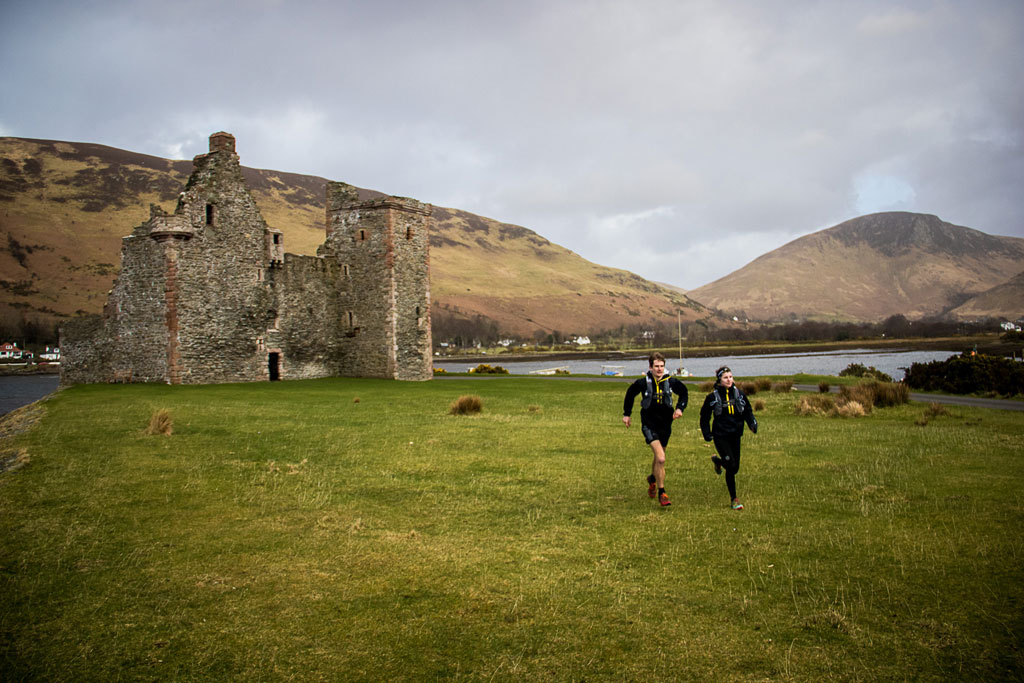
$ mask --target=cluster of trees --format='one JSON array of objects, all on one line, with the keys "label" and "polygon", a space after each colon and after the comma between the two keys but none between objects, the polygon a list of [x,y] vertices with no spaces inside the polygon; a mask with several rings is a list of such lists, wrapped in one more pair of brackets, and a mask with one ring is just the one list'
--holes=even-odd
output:
[{"label": "cluster of trees", "polygon": [[[672,345],[678,341],[678,330],[675,321],[658,323],[636,323],[594,333],[586,331],[572,331],[536,329],[529,338],[516,338],[517,342],[543,348],[549,348],[561,345],[581,335],[588,335],[596,348],[653,347]],[[467,315],[455,310],[444,308],[436,308],[431,312],[433,344],[446,343],[454,347],[493,346],[506,339],[516,337],[500,330],[497,322],[481,314]],[[707,327],[702,324],[693,324],[683,329],[684,336],[697,332],[703,334]]]},{"label": "cluster of trees", "polygon": [[[1000,330],[996,321],[966,323],[942,318],[932,318],[912,321],[901,315],[894,315],[879,323],[800,321],[765,326],[716,327],[704,321],[688,322],[683,325],[682,334],[686,344],[692,346],[715,342],[779,342],[840,341],[883,338],[926,338],[960,336]],[[520,340],[542,347],[555,346],[580,334],[587,334],[598,349],[631,347],[636,348],[672,346],[678,342],[679,330],[676,321],[667,318],[660,321],[636,323],[602,331],[565,332],[557,330],[536,330],[530,339]],[[496,321],[479,314],[470,316],[448,309],[435,309],[432,315],[434,343],[446,342],[454,347],[492,346],[509,336],[500,330]]]},{"label": "cluster of trees", "polygon": [[967,323],[941,318],[929,318],[912,321],[901,315],[894,315],[879,323],[861,323],[806,321],[784,323],[779,325],[730,329],[716,329],[708,333],[711,341],[784,341],[789,342],[812,341],[840,341],[886,337],[893,338],[923,338],[957,336],[986,332],[998,331],[998,323],[994,321]]},{"label": "cluster of trees", "polygon": [[0,343],[16,343],[22,349],[57,345],[59,336],[58,331],[59,322],[52,319],[45,319],[16,312],[8,311],[0,314]]},{"label": "cluster of trees", "polygon": [[906,373],[904,381],[910,388],[956,394],[993,393],[1005,396],[1018,396],[1024,393],[1024,363],[1006,358],[981,354],[966,353],[945,360],[926,363],[913,363]]},{"label": "cluster of trees", "polygon": [[445,342],[457,347],[467,347],[474,346],[478,343],[485,346],[491,346],[497,343],[501,338],[496,321],[480,314],[472,315],[467,315],[445,308],[435,307],[431,313],[431,330],[434,343]]}]

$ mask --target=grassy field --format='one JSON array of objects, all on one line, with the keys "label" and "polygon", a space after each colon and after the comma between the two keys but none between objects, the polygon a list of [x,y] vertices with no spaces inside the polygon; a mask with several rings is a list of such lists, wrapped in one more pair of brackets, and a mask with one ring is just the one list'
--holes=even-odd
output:
[{"label": "grassy field", "polygon": [[[8,469],[0,479],[0,680],[114,681],[552,680],[877,680],[1020,679],[1024,674],[1024,546],[1020,484],[1024,476],[1024,414],[910,404],[855,419],[796,417],[797,394],[759,393],[761,433],[746,436],[738,483],[745,510],[731,511],[723,479],[715,475],[697,428],[698,396],[677,425],[668,451],[667,489],[675,505],[661,510],[645,494],[651,456],[637,427],[627,430],[619,421],[625,384],[516,377],[404,383],[346,379],[221,386],[79,386],[39,403],[46,415],[29,431],[6,438]],[[482,397],[482,414],[452,417],[447,408],[463,393]],[[145,434],[154,411],[170,411],[173,435]]]}]

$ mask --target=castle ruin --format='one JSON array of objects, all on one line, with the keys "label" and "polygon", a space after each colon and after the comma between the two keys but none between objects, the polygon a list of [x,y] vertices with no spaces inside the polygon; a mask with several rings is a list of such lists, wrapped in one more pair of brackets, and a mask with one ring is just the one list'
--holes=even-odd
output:
[{"label": "castle ruin", "polygon": [[422,380],[432,378],[428,236],[429,204],[396,196],[361,202],[355,187],[337,181],[326,184],[326,238],[314,257],[284,253],[282,233],[268,226],[244,181],[233,135],[221,132],[211,135],[209,153],[194,157],[194,168],[172,215],[152,205],[150,218],[123,239],[120,272],[102,314],[72,320],[61,328],[61,384],[132,382],[196,384],[350,376]]}]

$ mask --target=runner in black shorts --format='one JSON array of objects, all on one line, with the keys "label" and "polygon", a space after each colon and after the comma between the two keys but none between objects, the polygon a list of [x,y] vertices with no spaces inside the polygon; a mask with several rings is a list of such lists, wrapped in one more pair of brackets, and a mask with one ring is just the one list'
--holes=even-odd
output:
[{"label": "runner in black shorts", "polygon": [[[662,354],[655,352],[649,358],[649,372],[631,384],[626,393],[623,406],[623,422],[627,428],[632,425],[631,415],[635,398],[638,394],[642,396],[641,421],[643,435],[653,452],[652,472],[648,477],[648,496],[653,498],[657,495],[660,505],[665,506],[672,505],[664,489],[665,469],[665,450],[670,440],[673,420],[680,418],[687,404],[688,392],[684,383],[678,379],[665,374],[665,360]],[[673,410],[673,395],[679,396]]]}]

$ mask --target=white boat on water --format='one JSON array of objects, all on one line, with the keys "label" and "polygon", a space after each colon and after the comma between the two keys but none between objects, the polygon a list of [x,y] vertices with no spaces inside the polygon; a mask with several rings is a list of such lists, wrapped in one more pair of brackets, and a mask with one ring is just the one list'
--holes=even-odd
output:
[{"label": "white boat on water", "polygon": [[554,368],[542,369],[530,371],[528,374],[535,375],[546,375],[569,374],[569,366],[562,366]]}]

